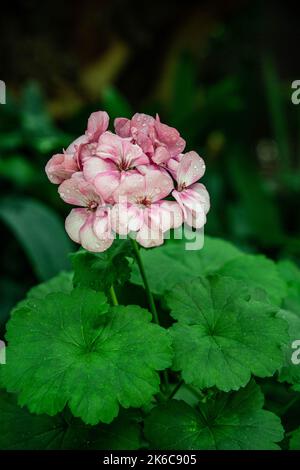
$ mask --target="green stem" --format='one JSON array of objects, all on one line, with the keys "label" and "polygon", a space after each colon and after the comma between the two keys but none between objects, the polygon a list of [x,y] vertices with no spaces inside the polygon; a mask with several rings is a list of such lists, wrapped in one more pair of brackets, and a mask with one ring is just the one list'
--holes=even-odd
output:
[{"label": "green stem", "polygon": [[169,400],[173,398],[184,383],[184,382],[182,379],[174,388],[172,391],[169,395],[167,399]]},{"label": "green stem", "polygon": [[133,239],[131,239],[131,241],[135,255],[135,256],[145,288],[149,304],[151,312],[153,316],[153,319],[156,324],[159,324],[159,321],[157,312],[154,300],[148,281],[145,271],[137,242]]},{"label": "green stem", "polygon": [[119,305],[118,301],[114,288],[113,284],[112,284],[109,290],[109,291],[111,298],[113,306],[117,306]]},{"label": "green stem", "polygon": [[[149,304],[153,319],[156,324],[159,325],[159,320],[153,296],[151,291],[142,260],[136,240],[130,238],[135,256],[145,288]],[[167,391],[169,387],[167,371],[163,371],[162,374],[164,385]]]}]

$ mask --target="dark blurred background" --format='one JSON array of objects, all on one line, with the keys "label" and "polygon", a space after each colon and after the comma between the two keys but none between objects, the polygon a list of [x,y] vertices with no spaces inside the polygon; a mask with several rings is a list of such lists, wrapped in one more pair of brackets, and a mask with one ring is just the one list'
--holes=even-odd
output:
[{"label": "dark blurred background", "polygon": [[300,107],[291,103],[291,82],[300,78],[300,69],[298,57],[300,7],[291,2],[237,0],[192,2],[188,0],[177,2],[169,0],[94,0],[63,2],[56,0],[42,2],[23,0],[1,5],[0,30],[0,79],[7,83],[7,104],[0,106],[0,215],[1,233],[0,330],[1,336],[10,309],[34,283],[48,279],[62,269],[68,269],[68,252],[74,249],[64,233],[63,219],[69,209],[57,197],[57,187],[49,183],[44,172],[46,161],[84,131],[89,113],[99,109],[106,109],[112,116],[130,116],[133,112],[159,113],[163,122],[176,126],[187,141],[187,150],[196,149],[207,162],[207,172],[203,181],[210,191],[212,205],[206,228],[207,233],[231,240],[246,250],[264,253],[274,258],[285,256],[300,260]]}]

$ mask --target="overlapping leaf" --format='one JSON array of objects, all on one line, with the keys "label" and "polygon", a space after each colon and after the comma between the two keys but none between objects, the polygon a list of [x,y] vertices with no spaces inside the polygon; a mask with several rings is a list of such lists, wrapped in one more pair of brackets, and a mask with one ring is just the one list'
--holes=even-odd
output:
[{"label": "overlapping leaf", "polygon": [[254,293],[262,289],[266,294],[268,300],[276,305],[280,305],[286,294],[286,284],[280,275],[276,265],[272,260],[260,255],[244,255],[231,260],[224,265],[217,273],[223,276],[229,276],[247,283],[248,289]]},{"label": "overlapping leaf", "polygon": [[300,383],[300,364],[295,363],[293,360],[293,356],[296,351],[293,347],[294,341],[300,340],[300,270],[295,264],[288,260],[279,262],[278,266],[280,272],[287,285],[287,294],[283,301],[283,308],[279,312],[277,316],[286,320],[289,326],[289,333],[290,339],[285,348],[284,349],[286,360],[284,367],[281,368],[279,376],[281,381],[286,381],[292,384],[295,384],[299,389]]},{"label": "overlapping leaf", "polygon": [[171,310],[171,314],[178,322],[171,327],[175,355],[173,369],[182,371],[184,381],[202,388],[215,386],[224,391],[236,390],[248,382],[252,374],[262,377],[271,376],[283,363],[282,345],[287,343],[288,339],[286,321],[276,318],[277,308],[270,305],[251,299],[246,285],[232,278],[215,276],[208,279],[204,278],[198,278],[176,286],[167,296],[167,302]]},{"label": "overlapping leaf", "polygon": [[145,424],[145,434],[152,448],[168,450],[271,450],[280,448],[274,443],[282,441],[283,431],[279,418],[271,412],[262,410],[263,398],[258,386],[252,381],[246,387],[238,392],[227,394],[220,394],[217,399],[193,408],[183,401],[172,400],[153,409]]},{"label": "overlapping leaf", "polygon": [[89,252],[82,249],[72,255],[72,262],[74,270],[74,286],[88,287],[97,290],[102,290],[109,289],[112,284],[123,284],[130,276],[130,263],[127,257],[131,256],[131,246],[129,240],[115,240],[112,246],[106,251],[98,254]]},{"label": "overlapping leaf", "polygon": [[119,405],[126,407],[139,407],[149,402],[154,394],[159,391],[159,376],[156,371],[169,367],[171,360],[170,338],[168,332],[150,322],[151,316],[147,311],[137,306],[119,307],[109,308],[104,295],[91,290],[75,289],[69,294],[61,293],[51,294],[42,300],[37,299],[29,300],[26,305],[15,311],[8,325],[7,365],[1,367],[4,386],[10,391],[19,393],[19,404],[28,406],[31,412],[54,415],[62,410],[68,404],[74,416],[81,417],[87,424],[95,424],[99,422],[110,423],[119,412]]},{"label": "overlapping leaf", "polygon": [[54,417],[43,415],[36,415],[32,414],[25,408],[20,408],[17,404],[14,396],[3,391],[0,391],[0,418],[1,422],[0,445],[0,450],[33,450],[66,449],[131,450],[139,448],[141,443],[139,424],[129,412],[124,412],[109,425],[102,424],[94,427],[85,426],[80,419],[73,418],[66,412]]},{"label": "overlapping leaf", "polygon": [[[185,240],[170,240],[160,247],[150,250],[141,250],[141,255],[147,272],[147,276],[153,293],[161,295],[166,291],[172,289],[175,284],[194,278],[201,275],[204,276],[218,271],[225,263],[242,255],[242,252],[231,244],[223,240],[206,236],[204,246],[201,250],[186,250]],[[135,284],[142,285],[142,281],[137,266],[134,264],[131,280]]]}]

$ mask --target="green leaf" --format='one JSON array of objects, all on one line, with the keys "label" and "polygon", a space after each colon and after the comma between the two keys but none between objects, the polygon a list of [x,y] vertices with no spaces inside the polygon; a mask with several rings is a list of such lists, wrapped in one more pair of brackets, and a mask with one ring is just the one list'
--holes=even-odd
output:
[{"label": "green leaf", "polygon": [[292,346],[293,342],[300,339],[300,270],[295,264],[288,260],[281,260],[278,264],[279,271],[286,283],[287,287],[287,294],[284,299],[282,304],[283,308],[278,313],[278,317],[287,321],[289,328],[289,341],[284,349],[286,359],[285,364],[281,369],[279,375],[279,379],[283,382],[285,381],[298,387],[300,384],[300,365],[292,363],[292,357],[295,350]]},{"label": "green leaf", "polygon": [[61,292],[66,293],[70,293],[73,288],[73,281],[72,283],[73,276],[73,272],[62,272],[48,281],[35,286],[27,292],[27,298],[32,299],[41,299],[45,298],[48,294]]},{"label": "green leaf", "polygon": [[248,288],[254,292],[262,289],[266,292],[268,300],[279,306],[286,293],[286,285],[283,279],[281,278],[276,265],[273,261],[261,255],[243,255],[226,263],[217,273],[223,276],[229,276],[247,283]]},{"label": "green leaf", "polygon": [[15,310],[16,310],[27,305],[27,301],[31,299],[41,299],[45,298],[48,294],[61,292],[68,293],[72,292],[73,286],[73,272],[62,272],[48,281],[37,285],[30,289],[26,294],[26,298],[20,301],[15,307],[11,313],[13,314]]},{"label": "green leaf", "polygon": [[20,242],[32,264],[34,270],[37,276],[41,280],[46,280],[54,276],[59,272],[69,267],[68,258],[68,254],[71,249],[71,244],[64,230],[62,223],[53,211],[35,200],[31,199],[6,198],[1,201],[0,208],[0,217],[9,227]]},{"label": "green leaf", "polygon": [[278,268],[280,273],[282,277],[285,281],[287,286],[287,293],[284,299],[283,304],[284,309],[292,311],[300,316],[300,270],[297,265],[289,260],[281,260],[278,264]]},{"label": "green leaf", "polygon": [[208,279],[198,278],[176,286],[167,296],[167,303],[171,310],[171,314],[178,322],[171,327],[175,357],[173,366],[175,370],[182,371],[182,376],[185,382],[203,388],[215,386],[224,391],[236,390],[248,382],[252,374],[262,377],[270,376],[283,364],[283,354],[280,348],[283,343],[288,341],[286,322],[275,317],[277,309],[270,305],[252,299],[249,295],[246,285],[234,279],[216,276]]},{"label": "green leaf", "polygon": [[32,414],[25,408],[18,407],[14,395],[0,391],[0,416],[1,422],[0,445],[0,450],[34,450],[63,449],[86,449],[109,450],[131,450],[138,449],[141,445],[139,424],[131,417],[130,413],[124,413],[109,425],[104,424],[93,427],[83,425],[81,420],[70,417],[66,412],[55,417],[50,417],[46,415],[37,416]]},{"label": "green leaf", "polygon": [[283,437],[283,430],[279,418],[271,412],[262,410],[263,402],[263,396],[258,387],[253,380],[243,389],[238,392],[227,394],[220,394],[216,400],[210,401],[206,404],[199,404],[197,408],[193,408],[184,402],[173,400],[165,404],[160,405],[152,410],[145,423],[145,434],[150,443],[151,447],[155,449],[171,450],[274,450],[279,448],[275,443],[281,441]]},{"label": "green leaf", "polygon": [[3,384],[9,391],[19,393],[19,404],[27,406],[33,412],[54,415],[62,410],[68,404],[74,416],[82,418],[87,424],[95,424],[101,421],[109,424],[118,414],[120,405],[124,407],[139,407],[149,402],[154,394],[159,391],[159,376],[157,372],[169,366],[171,361],[171,339],[166,331],[150,322],[151,316],[149,312],[137,306],[120,307],[109,308],[104,295],[91,290],[75,289],[70,294],[58,293],[48,295],[45,299],[28,301],[26,305],[15,311],[7,326],[7,364],[1,367]]},{"label": "green leaf", "polygon": [[[141,249],[140,251],[149,281],[152,292],[158,295],[162,295],[167,290],[171,290],[175,284],[194,278],[201,275],[207,275],[216,272],[228,261],[242,255],[240,251],[230,243],[220,239],[205,236],[204,247],[200,250],[190,251],[186,249],[184,240],[170,240],[160,247],[155,248],[155,250],[148,250]],[[137,266],[134,264],[131,280],[134,284],[143,285]]]},{"label": "green leaf", "polygon": [[71,255],[72,264],[74,269],[74,286],[87,287],[97,290],[108,290],[112,284],[122,284],[128,280],[130,276],[130,264],[127,257],[131,255],[131,246],[129,240],[115,240],[112,246],[104,252],[99,254],[91,253],[82,249]]},{"label": "green leaf", "polygon": [[284,319],[288,325],[289,339],[284,346],[283,349],[285,356],[285,361],[283,367],[280,368],[279,375],[279,380],[282,382],[287,382],[291,384],[300,384],[300,365],[292,363],[293,353],[297,351],[292,347],[293,342],[300,339],[300,307],[298,314],[291,311],[281,309],[277,314],[278,318]]},{"label": "green leaf", "polygon": [[290,441],[289,448],[291,450],[300,450],[300,427],[298,428],[292,432]]}]

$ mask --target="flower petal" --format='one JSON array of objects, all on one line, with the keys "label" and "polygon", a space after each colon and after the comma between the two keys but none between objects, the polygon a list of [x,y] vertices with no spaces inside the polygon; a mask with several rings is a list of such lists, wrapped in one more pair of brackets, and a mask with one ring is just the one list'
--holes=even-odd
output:
[{"label": "flower petal", "polygon": [[97,154],[101,158],[110,160],[116,164],[121,164],[122,154],[122,142],[123,142],[122,138],[108,131],[101,135],[98,143]]},{"label": "flower petal", "polygon": [[169,195],[173,188],[173,183],[172,178],[168,175],[166,171],[162,170],[163,171],[158,170],[156,171],[150,171],[145,174],[145,196],[153,202],[155,202]]},{"label": "flower petal", "polygon": [[127,172],[121,182],[119,186],[114,193],[113,197],[116,203],[126,202],[133,203],[137,203],[141,199],[145,198],[145,177],[138,173],[131,173]]},{"label": "flower petal", "polygon": [[76,243],[80,243],[80,235],[79,235],[81,227],[84,225],[89,215],[89,213],[86,209],[80,208],[76,208],[78,209],[72,209],[70,213],[67,217],[65,223],[65,227],[66,231],[71,239]]},{"label": "flower petal", "polygon": [[113,238],[107,238],[100,240],[96,235],[93,227],[95,219],[95,214],[91,213],[87,219],[85,223],[81,228],[79,233],[81,245],[87,250],[93,252],[102,252],[109,248],[113,242]]},{"label": "flower petal", "polygon": [[183,155],[178,165],[177,170],[176,179],[180,188],[184,186],[187,187],[199,180],[203,175],[205,171],[205,164],[202,158],[195,152],[191,151]]},{"label": "flower petal", "polygon": [[107,207],[98,207],[97,211],[95,212],[94,217],[93,228],[96,235],[100,240],[113,239],[111,219],[111,208]]},{"label": "flower petal", "polygon": [[182,209],[185,221],[191,226],[197,228],[201,228],[205,224],[206,220],[206,214],[209,209],[209,196],[207,190],[201,183],[197,183],[180,192],[175,190],[171,193],[176,200]]},{"label": "flower petal", "polygon": [[85,180],[82,172],[74,173],[70,179],[64,181],[59,187],[58,191],[61,198],[66,202],[70,204],[85,207],[87,207],[91,202],[98,203],[102,202],[100,195],[96,193],[95,187],[90,183]]},{"label": "flower petal", "polygon": [[71,154],[63,153],[65,154],[57,154],[52,157],[48,162],[45,168],[46,173],[49,180],[54,184],[60,184],[65,180],[71,178],[72,174],[78,171],[78,167],[76,162]]},{"label": "flower petal", "polygon": [[172,157],[182,153],[184,149],[186,144],[184,140],[176,129],[160,122],[159,116],[157,114],[155,122],[155,126],[156,138],[157,142],[166,147],[170,153]]},{"label": "flower petal", "polygon": [[147,224],[143,224],[143,225],[137,234],[136,239],[138,243],[146,248],[148,248],[161,245],[164,243],[163,233],[160,231],[149,228]]},{"label": "flower petal", "polygon": [[71,143],[67,148],[65,152],[68,154],[74,154],[80,145],[86,144],[88,143],[88,139],[86,135],[81,135],[83,136],[80,136]]},{"label": "flower petal", "polygon": [[143,209],[135,205],[131,205],[127,203],[122,203],[118,204],[115,204],[113,208],[111,213],[112,227],[115,232],[121,235],[126,235],[130,232],[139,230],[143,224],[144,220]]},{"label": "flower petal", "polygon": [[168,162],[169,159],[170,161],[171,155],[167,148],[162,146],[159,146],[155,151],[153,156],[152,157],[152,161],[158,165]]},{"label": "flower petal", "polygon": [[93,182],[97,175],[104,172],[111,171],[115,170],[115,165],[111,162],[98,157],[93,157],[86,161],[83,168],[83,174],[87,181]]},{"label": "flower petal", "polygon": [[129,119],[125,118],[116,118],[114,122],[114,126],[115,128],[116,134],[123,138],[130,137],[131,135],[131,123]]},{"label": "flower petal", "polygon": [[107,202],[113,202],[114,198],[113,194],[116,191],[120,184],[120,180],[121,176],[120,172],[115,170],[114,171],[106,171],[97,175],[94,180],[94,185],[97,191],[103,198]]},{"label": "flower petal", "polygon": [[107,130],[109,123],[109,118],[108,114],[104,111],[99,111],[97,112],[93,112],[90,116],[88,120],[88,124],[87,129],[85,134],[88,138],[90,142],[94,142],[98,141],[99,137]]}]

